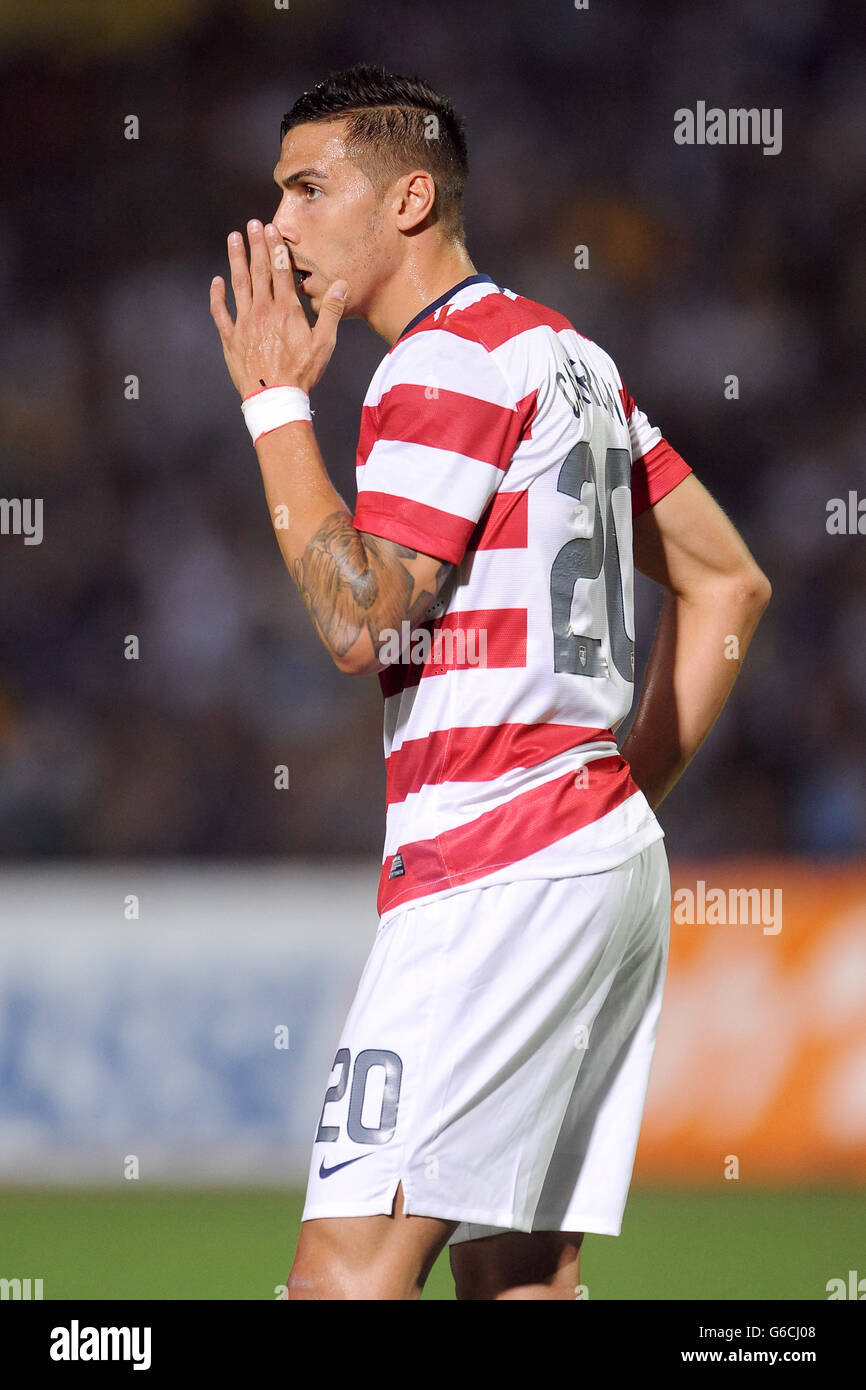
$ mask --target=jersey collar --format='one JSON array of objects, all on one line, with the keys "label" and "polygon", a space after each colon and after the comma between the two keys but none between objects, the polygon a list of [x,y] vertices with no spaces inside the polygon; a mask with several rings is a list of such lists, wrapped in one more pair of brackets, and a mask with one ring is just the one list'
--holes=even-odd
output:
[{"label": "jersey collar", "polygon": [[395,341],[394,346],[411,330],[424,319],[444,305],[458,292],[471,285],[479,283],[487,283],[494,284],[493,278],[486,274],[475,274],[464,279],[419,312],[406,326]]}]

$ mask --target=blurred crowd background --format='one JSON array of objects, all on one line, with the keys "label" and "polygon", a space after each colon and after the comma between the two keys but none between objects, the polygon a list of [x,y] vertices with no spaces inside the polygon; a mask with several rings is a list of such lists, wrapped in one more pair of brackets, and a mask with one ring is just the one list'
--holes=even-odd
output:
[{"label": "blurred crowd background", "polygon": [[[428,78],[466,116],[471,163],[465,222],[472,261],[501,285],[555,307],[615,356],[631,393],[730,514],[775,588],[737,689],[711,737],[659,815],[677,857],[766,851],[842,858],[862,853],[866,834],[866,536],[827,533],[827,501],[866,489],[862,377],[866,296],[866,62],[862,7],[823,0],[617,3],[527,5],[520,0],[354,5],[337,0],[148,3],[68,2],[0,9],[0,136],[4,150],[0,245],[0,496],[44,499],[43,544],[0,535],[0,853],[8,857],[380,855],[385,817],[379,681],[339,674],[316,635],[275,546],[257,466],[208,312],[209,279],[225,270],[225,234],[275,210],[280,118],[300,93],[331,70],[363,59]],[[360,401],[386,347],[363,323],[347,322],[314,403],[319,441],[332,479],[351,508]],[[783,150],[675,145],[674,110],[706,104],[783,109]],[[650,648],[661,592],[645,580],[637,588],[639,675]],[[275,765],[290,768],[290,791],[274,790]],[[123,659],[127,635],[139,636],[140,660]],[[589,268],[574,269],[575,246],[589,247]],[[126,116],[139,117],[139,139],[124,139]],[[129,374],[140,378],[140,399],[124,398]],[[724,396],[729,375],[738,376],[739,399]]]}]

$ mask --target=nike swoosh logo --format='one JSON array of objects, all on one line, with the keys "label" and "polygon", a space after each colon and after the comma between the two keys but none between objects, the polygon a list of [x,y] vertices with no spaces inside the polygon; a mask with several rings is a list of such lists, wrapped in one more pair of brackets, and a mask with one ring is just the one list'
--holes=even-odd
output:
[{"label": "nike swoosh logo", "polygon": [[319,1173],[320,1178],[325,1178],[347,1166],[369,1156],[369,1154],[364,1154],[352,1159],[336,1164],[329,1168],[325,1168],[324,1158],[320,1164]]}]

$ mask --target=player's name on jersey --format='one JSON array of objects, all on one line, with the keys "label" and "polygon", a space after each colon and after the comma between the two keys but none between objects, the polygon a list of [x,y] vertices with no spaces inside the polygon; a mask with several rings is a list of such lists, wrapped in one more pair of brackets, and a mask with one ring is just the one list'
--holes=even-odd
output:
[{"label": "player's name on jersey", "polygon": [[568,402],[577,418],[581,416],[584,404],[596,403],[604,408],[610,416],[621,423],[625,423],[625,417],[620,403],[614,395],[608,384],[602,381],[579,356],[576,360],[571,357],[556,375],[556,386]]},{"label": "player's name on jersey", "polygon": [[782,108],[776,108],[707,108],[706,101],[697,101],[694,112],[689,108],[678,108],[674,114],[674,141],[680,145],[761,145],[763,154],[776,155],[782,150]]}]

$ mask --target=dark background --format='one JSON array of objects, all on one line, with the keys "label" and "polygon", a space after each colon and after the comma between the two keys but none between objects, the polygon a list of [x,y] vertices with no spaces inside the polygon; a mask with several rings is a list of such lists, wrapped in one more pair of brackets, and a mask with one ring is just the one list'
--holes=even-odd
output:
[{"label": "dark background", "polygon": [[[504,286],[557,308],[614,356],[633,395],[733,518],[775,589],[735,692],[709,740],[659,814],[676,856],[774,852],[841,858],[863,852],[866,637],[865,537],[827,534],[827,502],[864,482],[863,324],[866,307],[866,61],[862,7],[827,3],[592,3],[585,12],[565,3],[313,3],[159,4],[76,3],[0,9],[0,136],[4,150],[0,240],[0,496],[44,499],[44,543],[0,535],[0,852],[9,858],[381,854],[384,802],[379,682],[339,674],[316,636],[275,545],[256,463],[207,309],[210,277],[224,272],[226,232],[274,213],[280,118],[301,91],[334,69],[363,59],[428,78],[467,118],[470,158],[466,229],[473,263]],[[359,405],[386,345],[360,322],[347,322],[315,401],[318,440],[334,484],[352,507]],[[674,110],[697,104],[783,108],[783,149],[774,157],[753,146],[687,147],[674,144]],[[650,647],[661,592],[642,579],[636,593],[640,673]],[[274,790],[274,765],[289,765],[291,791]],[[141,660],[124,660],[125,635],[140,636]],[[575,245],[589,246],[589,270],[573,269]],[[123,398],[127,374],[140,377],[140,400]],[[740,399],[725,400],[724,378],[737,373]],[[126,115],[139,117],[140,139],[124,139]]]}]

